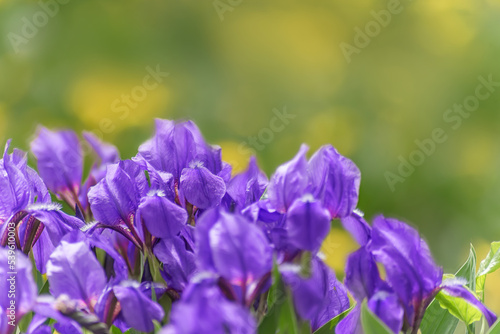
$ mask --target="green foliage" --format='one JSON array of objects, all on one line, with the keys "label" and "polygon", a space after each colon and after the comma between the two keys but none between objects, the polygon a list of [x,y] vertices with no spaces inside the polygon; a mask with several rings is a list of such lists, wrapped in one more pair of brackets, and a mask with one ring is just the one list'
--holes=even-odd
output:
[{"label": "green foliage", "polygon": [[487,333],[488,334],[500,334],[500,320],[498,320],[489,330]]},{"label": "green foliage", "polygon": [[476,282],[477,287],[476,288],[476,292],[480,298],[481,301],[484,301],[484,288],[486,279],[486,275],[492,273],[497,270],[500,266],[500,242],[492,242],[491,245],[490,250],[485,259],[481,262],[477,273]]},{"label": "green foliage", "polygon": [[[460,298],[455,297],[448,295],[446,292],[442,291],[437,294],[436,298],[439,302],[440,306],[446,309],[454,316],[465,323],[468,326],[477,321],[481,320],[482,314],[478,309],[466,301]],[[470,328],[470,332],[474,332],[471,326]]]},{"label": "green foliage", "polygon": [[366,301],[362,305],[361,318],[362,324],[365,334],[392,334],[393,332],[377,317],[368,309]]},{"label": "green foliage", "polygon": [[[454,298],[440,292],[438,295],[440,297],[433,300],[427,309],[420,327],[422,334],[443,334],[454,333],[459,321],[458,318],[451,314],[447,306],[452,307],[456,301],[448,298]],[[473,285],[475,281],[476,258],[476,254],[473,246],[471,244],[469,255],[467,260],[457,272],[455,276],[465,278],[468,282],[467,287],[474,289]],[[459,304],[457,307],[457,314],[461,312],[464,306]],[[443,300],[441,304],[440,298]],[[441,296],[442,293],[445,296]]]},{"label": "green foliage", "polygon": [[335,334],[335,329],[339,322],[342,320],[351,312],[355,305],[354,305],[350,307],[350,308],[333,318],[313,333],[316,334]]},{"label": "green foliage", "polygon": [[258,331],[259,334],[269,334],[273,333],[288,334],[302,334],[311,333],[309,322],[302,322],[297,319],[292,298],[291,293],[284,283],[281,275],[276,264],[273,267],[272,277],[273,283],[269,291],[267,300],[268,306],[268,312],[259,326]]}]

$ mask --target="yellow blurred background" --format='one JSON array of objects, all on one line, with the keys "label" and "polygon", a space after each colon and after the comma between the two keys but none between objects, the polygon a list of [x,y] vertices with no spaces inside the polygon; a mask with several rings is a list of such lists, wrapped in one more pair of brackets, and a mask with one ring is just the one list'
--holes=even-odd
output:
[{"label": "yellow blurred background", "polygon": [[[417,226],[428,241],[437,260],[449,272],[455,272],[466,259],[470,242],[476,246],[479,262],[487,253],[489,242],[500,239],[500,90],[491,92],[454,130],[444,118],[448,109],[474,95],[481,77],[500,82],[500,0],[355,0],[349,1],[245,0],[185,1],[163,0],[82,1],[74,0],[0,0],[0,141],[13,138],[15,146],[26,149],[37,124],[90,130],[119,147],[123,159],[135,155],[138,145],[152,134],[154,117],[174,119],[187,118],[194,119],[209,141],[223,147],[224,159],[234,164],[237,171],[243,169],[251,153],[255,153],[262,168],[269,174],[281,163],[291,158],[304,141],[313,149],[330,142],[358,165],[363,174],[359,207],[370,218],[379,213],[403,219]],[[401,182],[391,185],[387,181],[387,171],[397,176],[401,158],[407,160],[419,148],[415,142],[431,138],[434,129],[443,129],[447,137]],[[335,229],[327,240],[328,262],[341,274],[346,255],[357,246],[341,229]],[[500,277],[493,275],[487,282],[487,303],[500,313]],[[276,123],[276,114],[290,117]]]}]

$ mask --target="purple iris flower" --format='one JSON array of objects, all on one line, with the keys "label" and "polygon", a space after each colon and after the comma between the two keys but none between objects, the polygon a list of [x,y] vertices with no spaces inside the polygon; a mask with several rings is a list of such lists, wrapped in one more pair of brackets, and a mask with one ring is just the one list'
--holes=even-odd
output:
[{"label": "purple iris flower", "polygon": [[83,226],[83,222],[62,212],[59,205],[51,203],[51,197],[42,180],[27,164],[26,154],[18,149],[11,154],[7,154],[10,142],[8,140],[3,157],[0,162],[0,242],[3,246],[15,243],[18,249],[22,249],[26,255],[32,249],[37,267],[41,272],[45,274],[45,265],[51,252],[65,234]]},{"label": "purple iris flower", "polygon": [[19,251],[11,248],[0,248],[0,332],[7,334],[15,332],[16,325],[24,315],[31,311],[35,303],[37,293],[37,289],[33,279],[31,262],[26,256]]},{"label": "purple iris flower", "polygon": [[286,212],[295,200],[302,197],[306,193],[311,193],[315,199],[319,200],[325,208],[329,211],[332,218],[340,218],[349,216],[355,209],[358,201],[360,180],[360,171],[352,161],[339,154],[336,149],[329,145],[321,148],[315,153],[308,162],[306,156],[308,149],[307,145],[302,145],[296,156],[290,161],[278,167],[275,173],[271,178],[268,193],[272,205],[280,212]]},{"label": "purple iris flower", "polygon": [[377,265],[372,254],[363,247],[351,254],[347,260],[346,269],[345,283],[347,287],[352,294],[357,303],[353,310],[338,325],[338,331],[344,333],[360,334],[363,333],[360,320],[361,304],[365,297],[368,301],[368,308],[382,320],[393,332],[398,333],[402,327],[403,323],[404,310],[397,295],[389,285],[381,279]]},{"label": "purple iris flower", "polygon": [[253,209],[246,210],[245,214],[250,214],[269,217],[273,210],[279,213],[285,214],[284,225],[282,220],[277,220],[278,224],[267,228],[268,233],[281,243],[278,249],[290,248],[282,245],[287,243],[297,249],[315,252],[319,249],[330,228],[330,220],[340,218],[347,229],[354,232],[359,229],[359,238],[364,238],[363,233],[364,226],[361,218],[355,211],[358,200],[360,177],[360,172],[353,162],[342,156],[331,146],[324,146],[315,153],[308,162],[306,155],[308,147],[303,144],[296,156],[290,161],[278,167],[276,171],[271,178],[268,189],[267,216],[263,211],[267,210],[261,205],[253,205]]},{"label": "purple iris flower", "polygon": [[265,280],[272,268],[272,249],[265,235],[261,229],[240,214],[228,213],[221,209],[213,209],[204,213],[198,221],[195,234],[196,248],[199,270],[212,272],[219,275],[230,284],[241,289],[241,300],[248,303],[252,302],[262,285],[262,280]]},{"label": "purple iris flower", "polygon": [[279,211],[285,213],[295,200],[302,197],[308,191],[309,184],[307,168],[308,168],[306,154],[309,148],[303,144],[295,157],[290,161],[278,167],[276,171],[270,179],[268,190],[268,197],[272,205]]},{"label": "purple iris flower", "polygon": [[38,171],[50,190],[55,193],[64,194],[72,194],[76,196],[79,192],[82,179],[83,163],[83,156],[81,147],[77,135],[72,131],[68,130],[64,130],[56,132],[51,131],[41,125],[37,130],[38,135],[31,143],[31,150],[35,156],[38,162]]},{"label": "purple iris flower", "polygon": [[[463,280],[443,281],[443,270],[435,264],[427,244],[420,237],[417,231],[403,222],[379,216],[374,221],[370,241],[363,247],[349,257],[346,268],[346,284],[358,302],[368,297],[368,307],[376,314],[396,333],[403,329],[414,328],[418,328],[423,317],[426,309],[437,293],[442,290],[453,296],[462,298],[481,310],[490,326],[496,321],[496,316],[490,311],[468,290],[463,285]],[[355,312],[339,324],[347,333],[357,333],[356,328],[360,328],[358,322],[352,320],[358,316]],[[376,262],[382,263],[386,273],[386,281],[381,281]]]},{"label": "purple iris flower", "polygon": [[[154,329],[153,319],[160,322],[164,315],[163,309],[150,299],[143,288],[136,282],[126,280],[126,273],[125,264],[118,254],[111,249],[107,243],[93,235],[90,239],[77,230],[64,238],[52,254],[48,264],[47,276],[50,284],[50,291],[54,298],[45,297],[35,307],[35,312],[41,316],[53,318],[65,326],[75,327],[87,325],[94,318],[109,326],[120,316],[127,326],[142,331],[148,332]],[[89,246],[101,247],[114,258],[116,275],[108,280],[104,270]]]},{"label": "purple iris flower", "polygon": [[249,334],[256,333],[257,326],[255,321],[248,309],[245,308],[241,305],[227,299],[221,292],[214,279],[205,279],[200,282],[191,283],[184,293],[181,300],[175,304],[172,310],[170,324],[159,333],[164,334],[187,334],[210,333],[230,333]]},{"label": "purple iris flower", "polygon": [[285,283],[289,286],[292,292],[295,308],[299,316],[303,319],[311,321],[311,329],[315,331],[336,316],[349,308],[349,300],[346,289],[336,278],[334,272],[325,265],[319,258],[315,257],[311,263],[311,273],[310,277],[303,277],[300,272],[300,267],[290,266],[283,266],[282,272]]},{"label": "purple iris flower", "polygon": [[38,129],[38,135],[31,143],[31,149],[37,160],[38,169],[41,176],[48,188],[73,208],[77,207],[85,215],[87,219],[91,219],[88,209],[87,191],[94,185],[104,176],[106,164],[116,163],[119,159],[119,154],[115,147],[101,141],[94,135],[88,132],[84,132],[85,144],[93,150],[97,158],[96,162],[92,166],[88,177],[82,185],[83,163],[83,150],[79,139],[75,132],[69,130],[51,131],[41,125]]},{"label": "purple iris flower", "polygon": [[231,166],[222,162],[220,147],[211,146],[206,143],[196,125],[190,121],[178,123],[168,120],[156,119],[156,132],[154,137],[143,144],[139,148],[139,153],[135,160],[144,160],[147,164],[149,170],[166,172],[173,175],[175,182],[175,191],[179,193],[181,206],[189,204],[201,209],[206,209],[219,205],[226,192],[226,183],[230,180]]},{"label": "purple iris flower", "polygon": [[88,195],[91,209],[94,216],[98,223],[98,226],[110,228],[124,235],[140,249],[147,247],[151,249],[154,243],[151,239],[151,235],[158,238],[173,238],[183,230],[188,221],[188,215],[185,209],[176,204],[173,187],[173,180],[171,174],[153,171],[149,172],[149,182],[146,176],[146,168],[140,163],[130,160],[126,160],[112,165],[108,165],[106,175],[97,185],[91,188]]},{"label": "purple iris flower", "polygon": [[361,174],[356,165],[349,159],[339,154],[337,150],[329,144],[320,148],[311,158],[309,162],[309,176],[311,184],[311,191],[314,196],[321,201],[328,210],[333,218],[340,218],[345,217],[351,214],[357,206]]},{"label": "purple iris flower", "polygon": [[160,119],[156,119],[156,132],[154,137],[147,141],[139,147],[139,154],[138,158],[142,158],[154,169],[160,171],[164,171],[172,174],[176,180],[179,180],[183,169],[189,166],[192,161],[197,161],[202,162],[204,166],[214,174],[220,173],[224,167],[221,158],[221,149],[207,144],[197,126],[191,121],[182,122],[178,123],[174,121]]},{"label": "purple iris flower", "polygon": [[88,201],[87,194],[91,187],[98,183],[101,179],[105,178],[107,165],[117,163],[120,159],[119,153],[115,146],[108,143],[103,142],[92,133],[90,132],[83,132],[83,137],[93,151],[96,158],[95,162],[92,165],[88,176],[80,189],[79,200],[85,212],[88,208]]}]

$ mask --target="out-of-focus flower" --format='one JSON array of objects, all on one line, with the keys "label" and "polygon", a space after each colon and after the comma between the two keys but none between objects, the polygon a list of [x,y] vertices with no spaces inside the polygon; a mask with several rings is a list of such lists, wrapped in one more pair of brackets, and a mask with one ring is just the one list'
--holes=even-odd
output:
[{"label": "out-of-focus flower", "polygon": [[76,133],[70,130],[51,131],[41,125],[37,130],[38,135],[31,143],[31,149],[37,160],[38,169],[41,177],[47,185],[50,190],[74,209],[78,206],[78,209],[89,218],[87,193],[90,188],[103,178],[106,166],[119,160],[119,153],[115,147],[107,143],[102,142],[94,135],[88,132],[84,132],[83,136],[86,140],[86,144],[96,153],[97,161],[92,166],[86,181],[82,184],[83,164],[83,152],[81,143]]},{"label": "out-of-focus flower", "polygon": [[[374,221],[370,241],[359,250],[350,256],[346,268],[346,284],[358,302],[368,298],[368,307],[384,321],[394,333],[398,333],[402,328],[403,324],[409,328],[419,327],[427,307],[439,291],[443,290],[450,295],[462,298],[476,307],[484,314],[485,318],[490,326],[496,321],[496,316],[483,305],[464,285],[464,281],[460,279],[449,281],[443,281],[443,270],[435,264],[427,245],[415,229],[400,221],[379,216]],[[360,309],[358,308],[338,325],[347,333],[358,333],[359,325],[353,319],[359,316]],[[380,262],[384,267],[386,274],[386,281],[382,281],[375,262]]]},{"label": "out-of-focus flower", "polygon": [[6,334],[13,333],[18,323],[24,315],[31,311],[35,303],[37,293],[37,289],[33,279],[32,268],[30,260],[21,252],[11,248],[0,248],[0,275],[2,278],[0,281],[0,332]]},{"label": "out-of-focus flower", "polygon": [[55,193],[63,194],[68,193],[78,195],[82,180],[83,162],[83,156],[78,137],[73,131],[65,130],[53,132],[42,126],[37,129],[38,135],[31,143],[31,149],[37,160],[38,171],[49,189]]},{"label": "out-of-focus flower", "polygon": [[5,246],[10,238],[9,245],[14,241],[17,247],[27,254],[32,249],[37,267],[41,272],[45,274],[45,265],[51,252],[65,234],[84,225],[83,222],[60,211],[60,205],[51,203],[51,198],[45,185],[36,172],[27,166],[26,153],[16,149],[12,154],[8,154],[10,140],[6,145],[3,157],[0,162],[0,243]]},{"label": "out-of-focus flower", "polygon": [[174,307],[171,314],[171,323],[161,331],[161,334],[186,334],[209,333],[231,333],[252,334],[256,332],[256,324],[254,319],[250,312],[240,304],[227,300],[221,292],[216,283],[213,279],[206,279],[199,282],[194,282],[186,289],[181,299]]},{"label": "out-of-focus flower", "polygon": [[[77,231],[66,236],[50,256],[47,273],[51,293],[55,299],[47,298],[42,299],[35,308],[38,315],[57,319],[62,326],[85,327],[97,319],[103,324],[110,324],[119,317],[130,327],[147,332],[154,330],[153,320],[161,321],[164,314],[162,308],[150,299],[143,291],[139,283],[132,281],[127,281],[125,276],[119,274],[108,280],[104,270],[90,248],[91,245],[104,248],[108,254],[112,254],[121,267],[125,266],[118,254],[114,253],[107,244],[102,242],[94,236],[90,239]],[[142,312],[137,312],[138,307]]]}]

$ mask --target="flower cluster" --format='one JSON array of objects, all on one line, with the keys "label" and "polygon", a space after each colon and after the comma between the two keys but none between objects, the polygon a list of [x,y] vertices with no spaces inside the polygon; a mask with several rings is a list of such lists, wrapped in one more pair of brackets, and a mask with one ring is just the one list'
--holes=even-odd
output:
[{"label": "flower cluster", "polygon": [[[353,162],[327,144],[307,159],[308,146],[303,145],[293,159],[278,167],[269,180],[252,157],[245,172],[233,175],[230,165],[222,161],[221,148],[207,144],[195,123],[157,119],[154,136],[139,147],[137,156],[122,161],[115,147],[100,140],[90,133],[84,133],[82,141],[73,131],[53,131],[40,127],[31,145],[39,173],[27,166],[27,154],[16,149],[10,154],[8,141],[0,163],[0,251],[0,333],[13,334],[23,315],[32,314],[26,333],[49,333],[54,329],[61,333],[107,333],[132,329],[143,332],[180,333],[238,333],[279,332],[282,326],[297,326],[310,333],[330,325],[331,333],[362,333],[362,305],[365,299],[368,309],[392,332],[416,332],[430,303],[443,291],[466,302],[483,313],[490,326],[497,319],[474,295],[460,278],[443,279],[443,270],[434,263],[427,245],[413,228],[402,222],[380,216],[370,226],[357,208],[361,173]],[[360,245],[360,249],[350,255],[346,267],[344,285],[323,261],[320,249],[333,220],[338,220]],[[2,279],[13,273],[17,288],[12,294],[9,281]],[[85,163],[83,151],[92,150],[94,159]],[[85,166],[91,166],[83,181]]]}]

